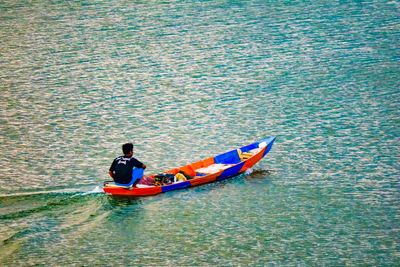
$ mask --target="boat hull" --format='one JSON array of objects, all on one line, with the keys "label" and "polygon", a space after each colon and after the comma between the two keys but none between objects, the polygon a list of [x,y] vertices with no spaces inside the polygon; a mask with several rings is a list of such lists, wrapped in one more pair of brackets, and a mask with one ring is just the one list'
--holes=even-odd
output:
[{"label": "boat hull", "polygon": [[105,184],[103,191],[107,194],[118,196],[127,196],[138,197],[154,195],[170,191],[192,187],[214,182],[219,181],[239,175],[252,167],[268,154],[275,140],[275,137],[269,137],[262,140],[222,154],[202,160],[183,166],[169,170],[163,173],[176,174],[181,171],[195,177],[189,180],[161,186],[127,187],[122,187],[111,184]]}]

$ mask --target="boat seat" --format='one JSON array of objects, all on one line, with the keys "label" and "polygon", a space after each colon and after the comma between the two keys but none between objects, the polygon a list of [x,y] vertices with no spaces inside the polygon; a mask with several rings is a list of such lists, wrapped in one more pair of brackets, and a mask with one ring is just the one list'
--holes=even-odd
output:
[{"label": "boat seat", "polygon": [[256,148],[254,149],[253,149],[247,152],[248,153],[250,153],[254,155],[258,153],[263,149],[261,148]]},{"label": "boat seat", "polygon": [[217,164],[213,164],[206,167],[200,168],[195,170],[199,177],[202,174],[212,174],[216,173],[220,171],[222,171],[234,165],[235,164],[227,164],[215,163]]},{"label": "boat seat", "polygon": [[237,149],[238,154],[241,160],[242,161],[246,160],[250,158],[261,151],[261,148],[256,148],[251,150],[249,150],[251,151],[243,152],[239,149]]},{"label": "boat seat", "polygon": [[247,160],[248,159],[254,155],[253,153],[247,152],[243,152],[239,149],[237,149],[237,152],[241,161]]}]

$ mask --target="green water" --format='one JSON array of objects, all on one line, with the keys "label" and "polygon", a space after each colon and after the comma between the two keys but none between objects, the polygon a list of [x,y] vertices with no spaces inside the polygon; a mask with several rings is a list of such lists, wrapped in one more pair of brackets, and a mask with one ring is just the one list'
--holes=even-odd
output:
[{"label": "green water", "polygon": [[[192,1],[6,1],[0,3],[0,266],[94,266],[345,266],[398,266],[400,261],[400,179],[399,170],[400,36],[399,1]],[[120,144],[129,141],[135,142],[135,155],[148,166],[147,173],[158,172],[217,154],[260,139],[274,134],[277,139],[269,155],[253,168],[253,172],[226,181],[139,199],[113,198],[97,192],[107,175],[112,159],[120,154]]]}]

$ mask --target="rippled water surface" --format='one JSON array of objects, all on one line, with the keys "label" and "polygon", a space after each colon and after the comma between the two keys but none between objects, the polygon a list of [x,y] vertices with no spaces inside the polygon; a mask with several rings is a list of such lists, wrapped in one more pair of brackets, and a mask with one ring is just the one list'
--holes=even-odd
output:
[{"label": "rippled water surface", "polygon": [[[346,265],[394,266],[400,263],[399,103],[400,99],[400,36],[399,1],[288,1],[33,1],[7,1],[0,1],[0,266],[46,265],[211,266],[315,265],[338,266]],[[241,146],[271,135],[278,137],[269,155],[254,168],[252,173],[217,183],[140,199],[113,198],[97,192],[107,175],[112,159],[120,154],[120,144],[129,141],[134,142],[136,156],[148,165],[147,173],[158,172]]]}]

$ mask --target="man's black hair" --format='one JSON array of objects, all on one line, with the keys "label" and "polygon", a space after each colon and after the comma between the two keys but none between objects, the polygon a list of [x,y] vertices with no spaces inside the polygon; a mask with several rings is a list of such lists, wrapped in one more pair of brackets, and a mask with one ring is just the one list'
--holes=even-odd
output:
[{"label": "man's black hair", "polygon": [[125,155],[129,154],[129,152],[133,151],[133,144],[131,143],[127,143],[122,145],[122,150],[124,154]]}]

